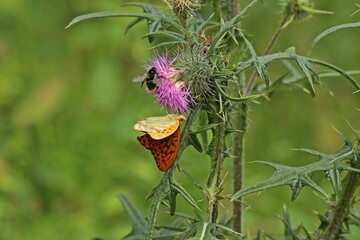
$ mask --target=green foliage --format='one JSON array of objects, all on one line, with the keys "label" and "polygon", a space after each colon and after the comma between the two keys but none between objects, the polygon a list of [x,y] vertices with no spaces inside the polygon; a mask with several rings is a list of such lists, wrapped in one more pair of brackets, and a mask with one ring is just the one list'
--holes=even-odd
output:
[{"label": "green foliage", "polygon": [[356,28],[360,27],[360,22],[355,22],[357,23],[351,23],[343,24],[336,26],[330,28],[321,33],[315,38],[311,44],[311,47],[313,47],[323,38],[331,33],[332,33],[338,30],[352,28]]},{"label": "green foliage", "polygon": [[[357,239],[360,232],[352,226],[359,226],[358,179],[359,142],[342,137],[346,144],[339,149],[337,140],[327,128],[332,124],[345,131],[346,123],[339,115],[345,115],[350,122],[358,124],[359,93],[358,74],[358,62],[354,60],[358,54],[357,41],[353,34],[357,29],[329,34],[340,29],[358,27],[358,23],[340,25],[326,30],[313,41],[312,47],[326,36],[309,57],[306,43],[330,24],[336,25],[354,11],[341,2],[318,1],[320,9],[337,9],[336,15],[314,17],[311,22],[297,23],[288,18],[282,26],[282,35],[272,53],[261,53],[270,34],[269,30],[276,24],[279,10],[275,4],[265,4],[261,1],[246,1],[234,15],[228,1],[210,1],[182,17],[171,9],[170,2],[128,3],[123,5],[134,10],[95,12],[100,9],[117,9],[119,2],[105,1],[68,1],[36,3],[32,2],[3,0],[0,4],[0,215],[0,239],[114,239],[124,235],[126,239],[229,239],[252,238],[260,228],[258,239]],[[173,53],[195,49],[205,50],[201,57],[210,69],[206,79],[213,81],[211,87],[215,94],[198,101],[183,129],[180,150],[174,165],[163,176],[158,173],[148,152],[140,150],[132,124],[139,119],[162,112],[155,105],[152,96],[147,95],[131,81],[150,54],[148,47],[162,51],[165,45]],[[235,195],[231,185],[232,160],[239,155],[234,152],[233,135],[246,135],[245,155],[249,160],[258,159],[277,160],[273,162],[256,161],[275,168],[273,175],[263,182],[268,170],[256,164],[250,165],[243,159],[245,183],[261,182],[244,188]],[[239,201],[250,208],[243,211],[246,216],[241,236],[233,227],[234,217],[230,211],[231,199],[248,193],[281,185],[291,185],[292,195],[278,187],[262,193],[261,199],[251,194]],[[322,151],[298,149],[319,157],[318,161],[309,164],[307,158],[299,158],[285,148],[297,146],[315,146]],[[291,198],[296,199],[291,205],[291,216],[285,208],[282,220],[285,229],[282,235],[277,233],[279,226],[274,219],[281,205]],[[71,21],[68,27],[89,19],[121,17],[121,21],[94,21],[64,30],[64,26],[75,15],[88,9],[97,13],[83,15]],[[318,203],[320,197],[304,189],[305,185],[330,197],[325,203]],[[246,120],[242,129],[233,121],[233,115]],[[313,214],[307,214],[309,210],[315,210],[321,224],[317,229]],[[317,99],[310,99],[298,92],[297,87],[311,94]],[[254,86],[249,88],[248,82],[253,71],[255,75]],[[327,12],[307,8],[310,14]],[[332,190],[321,180],[329,178]],[[120,192],[121,210],[115,197]],[[142,201],[151,188],[147,203]],[[200,80],[202,72],[194,70]],[[332,96],[323,95],[325,88]],[[324,172],[325,176],[318,177],[318,172]],[[119,39],[124,30],[127,36]]]},{"label": "green foliage", "polygon": [[291,200],[294,201],[297,197],[304,186],[308,186],[319,192],[325,196],[328,197],[325,191],[318,186],[310,177],[315,171],[323,171],[325,177],[330,178],[334,192],[338,193],[340,186],[340,173],[345,170],[352,171],[360,173],[359,169],[347,165],[342,162],[354,159],[357,153],[353,148],[353,146],[350,141],[342,134],[340,134],[345,143],[343,147],[339,149],[333,154],[328,154],[306,149],[297,149],[299,150],[320,157],[318,161],[301,167],[293,167],[262,161],[255,161],[258,163],[264,164],[273,167],[275,170],[273,174],[267,179],[262,182],[245,188],[234,194],[232,200],[234,200],[248,194],[279,186],[290,185],[292,192]]}]

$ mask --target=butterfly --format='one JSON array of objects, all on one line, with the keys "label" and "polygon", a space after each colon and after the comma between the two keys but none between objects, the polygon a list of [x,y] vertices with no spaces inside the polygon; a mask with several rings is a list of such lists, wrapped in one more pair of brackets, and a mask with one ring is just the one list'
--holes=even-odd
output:
[{"label": "butterfly", "polygon": [[147,133],[144,135],[137,138],[141,145],[145,147],[146,149],[150,150],[156,162],[157,166],[160,171],[164,171],[168,170],[173,163],[176,157],[179,148],[180,142],[180,127],[178,126],[174,133],[164,138],[158,140],[154,139]]},{"label": "butterfly", "polygon": [[173,114],[167,114],[169,115],[158,117],[150,117],[143,120],[138,121],[134,126],[134,129],[140,131],[145,132],[150,135],[150,137],[156,140],[159,140],[167,137],[171,135],[178,129],[180,122],[184,121],[185,117],[181,115]]},{"label": "butterfly", "polygon": [[176,157],[180,143],[180,122],[185,121],[185,116],[173,114],[169,114],[161,117],[151,117],[141,120],[136,123],[134,127],[135,129],[146,133],[146,134],[137,138],[141,145],[150,150],[155,160],[158,167],[160,171],[166,171],[173,163]]}]

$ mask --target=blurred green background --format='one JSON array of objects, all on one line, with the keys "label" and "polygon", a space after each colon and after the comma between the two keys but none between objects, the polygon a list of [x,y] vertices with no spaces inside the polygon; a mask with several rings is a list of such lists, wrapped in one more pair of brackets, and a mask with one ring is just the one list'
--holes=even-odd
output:
[{"label": "blurred green background", "polygon": [[[125,0],[102,1],[96,0],[1,0],[0,5],[0,239],[88,239],[98,236],[108,239],[117,239],[130,231],[130,222],[116,197],[120,192],[132,199],[146,216],[150,203],[144,200],[146,195],[163,175],[157,169],[150,153],[141,147],[135,139],[140,134],[133,130],[133,124],[139,119],[150,116],[165,114],[164,110],[158,109],[153,98],[130,79],[145,72],[143,67],[152,55],[148,41],[141,38],[146,32],[145,21],[124,36],[124,27],[132,20],[115,18],[88,21],[67,29],[63,29],[75,16],[89,12],[120,9]],[[290,165],[302,165],[316,159],[290,149],[304,147],[331,153],[342,144],[332,125],[354,139],[344,117],[356,128],[360,128],[359,95],[350,94],[355,90],[343,77],[324,80],[333,90],[335,97],[330,96],[325,90],[317,88],[318,95],[315,99],[297,88],[277,92],[270,101],[252,104],[251,124],[247,142],[246,185],[261,181],[271,173],[271,169],[249,163],[255,160],[267,160]],[[290,202],[290,188],[284,187],[248,196],[245,201],[248,205],[246,212],[246,231],[253,236],[258,228],[280,233],[282,224],[278,217],[281,213],[283,203],[288,205],[294,224],[304,223],[307,228],[314,229],[319,222],[313,214],[313,210],[324,211],[324,202],[312,191],[306,188],[295,202]],[[314,37],[326,28],[342,23],[359,21],[360,14],[349,17],[356,9],[353,0],[334,1],[318,0],[316,6],[320,9],[335,11],[334,15],[316,16],[303,24],[295,23],[285,31],[274,51],[280,51],[294,45],[300,54],[308,54],[309,46]],[[346,69],[360,69],[360,33],[358,29],[340,31],[325,38],[311,52],[311,57],[318,57]],[[281,18],[277,1],[267,1],[255,7],[243,24],[243,29],[253,36],[252,42],[260,54]],[[209,160],[206,156],[189,149],[182,158],[181,164],[201,185],[206,182]],[[225,185],[225,193],[231,194],[231,161],[227,159],[224,171],[228,172]],[[200,201],[202,196],[181,174],[178,180]],[[171,220],[162,207],[159,221],[165,223]],[[179,198],[179,210],[191,213],[191,209]],[[317,181],[321,186],[331,191],[328,182]],[[222,213],[231,214],[226,202]],[[359,229],[353,229],[356,235],[360,233]]]}]

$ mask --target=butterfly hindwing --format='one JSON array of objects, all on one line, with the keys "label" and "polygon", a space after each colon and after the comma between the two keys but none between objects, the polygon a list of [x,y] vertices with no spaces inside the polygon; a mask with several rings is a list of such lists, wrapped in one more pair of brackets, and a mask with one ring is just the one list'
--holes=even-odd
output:
[{"label": "butterfly hindwing", "polygon": [[173,163],[176,157],[178,150],[180,142],[180,127],[178,126],[174,133],[169,136],[159,140],[154,139],[148,134],[138,137],[138,141],[139,141],[141,145],[150,150],[155,160],[158,167],[160,171],[166,171]]},{"label": "butterfly hindwing", "polygon": [[138,121],[134,126],[135,129],[147,133],[154,139],[159,140],[167,137],[171,135],[176,131],[179,126],[180,122],[184,121],[185,117],[181,115],[169,114],[168,115],[160,117],[151,117]]}]

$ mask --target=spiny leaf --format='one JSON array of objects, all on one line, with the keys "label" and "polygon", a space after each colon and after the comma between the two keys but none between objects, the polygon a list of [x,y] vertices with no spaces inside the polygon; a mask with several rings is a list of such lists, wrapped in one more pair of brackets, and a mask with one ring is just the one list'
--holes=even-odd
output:
[{"label": "spiny leaf", "polygon": [[192,131],[192,134],[196,134],[207,131],[207,130],[214,129],[215,127],[219,125],[219,123],[211,123],[213,124],[209,124],[202,126],[197,127],[197,130],[196,131]]},{"label": "spiny leaf", "polygon": [[214,224],[215,227],[223,230],[226,232],[232,234],[230,235],[243,236],[243,234],[237,232],[230,228],[225,226],[226,225],[218,224]]},{"label": "spiny leaf", "polygon": [[193,133],[189,134],[190,141],[189,139],[189,141],[192,146],[200,153],[202,153],[203,149],[202,150],[202,146],[196,135],[197,134],[191,134]]},{"label": "spiny leaf", "polygon": [[244,35],[240,32],[249,50],[251,55],[254,62],[254,66],[255,66],[257,72],[261,78],[262,79],[264,80],[267,88],[269,87],[270,83],[270,77],[268,71],[266,67],[263,63],[258,60],[258,57],[254,48]]},{"label": "spiny leaf", "polygon": [[315,150],[303,148],[298,148],[300,149],[294,149],[292,150],[298,151],[302,151],[308,153],[312,155],[315,155],[321,157],[329,157],[329,155],[325,153],[320,152]]},{"label": "spiny leaf", "polygon": [[[178,29],[182,29],[181,24],[178,23],[176,17],[175,19],[173,15],[170,15],[167,13],[163,11],[154,5],[146,3],[132,2],[134,3],[129,3],[122,5],[125,6],[134,6],[141,7],[145,13],[149,13],[154,17],[151,19],[147,19],[148,23],[149,33],[153,33],[165,28],[165,24],[168,23],[178,28]],[[148,35],[149,42],[152,43],[155,38],[156,37],[152,35]]]},{"label": "spiny leaf", "polygon": [[221,41],[227,32],[228,31],[233,29],[238,23],[241,19],[241,18],[257,1],[258,0],[254,0],[251,2],[246,6],[235,16],[228,22],[225,24],[221,25],[221,27],[220,29],[214,38],[214,39],[209,49],[209,54],[212,55],[217,47],[221,45]]},{"label": "spiny leaf", "polygon": [[201,209],[198,207],[196,202],[186,190],[181,186],[175,182],[172,182],[171,185],[174,190],[182,195],[185,200],[192,206],[199,210]]},{"label": "spiny leaf", "polygon": [[151,47],[151,49],[155,49],[163,46],[170,46],[170,48],[176,45],[182,44],[185,42],[181,40],[182,41],[167,41],[167,42],[165,41]]},{"label": "spiny leaf", "polygon": [[256,94],[244,96],[238,97],[234,97],[227,94],[222,88],[218,82],[219,81],[214,81],[215,85],[216,88],[221,95],[222,96],[226,99],[231,101],[238,102],[243,102],[248,100],[252,100],[260,97],[264,95],[262,94]]},{"label": "spiny leaf", "polygon": [[311,49],[312,48],[323,38],[331,33],[332,33],[338,30],[343,29],[351,28],[360,27],[360,22],[355,22],[357,23],[348,23],[335,26],[328,29],[319,34],[313,41],[311,45]]},{"label": "spiny leaf", "polygon": [[195,222],[200,222],[203,220],[200,217],[196,216],[197,217],[188,214],[177,212],[176,211],[175,215],[188,220]]},{"label": "spiny leaf", "polygon": [[245,195],[252,193],[279,186],[290,185],[292,189],[292,200],[295,200],[303,187],[308,186],[319,192],[325,196],[327,196],[326,192],[315,183],[309,176],[312,173],[316,171],[324,171],[330,179],[332,183],[335,193],[337,193],[339,188],[339,175],[341,171],[346,170],[360,173],[360,170],[343,164],[342,161],[352,159],[355,153],[352,147],[352,144],[348,142],[348,137],[342,136],[343,140],[345,141],[345,145],[332,154],[327,154],[319,153],[315,151],[306,149],[305,152],[306,152],[320,156],[320,159],[316,162],[300,167],[293,167],[269,162],[257,161],[258,162],[272,167],[275,169],[272,175],[262,182],[244,188],[233,195],[232,200],[233,201]]},{"label": "spiny leaf", "polygon": [[[315,69],[312,67],[310,67],[310,63],[315,64],[325,67],[338,73],[343,76],[358,90],[360,89],[360,84],[349,74],[345,71],[338,67],[332,64],[319,60],[311,58],[304,57],[296,54],[290,51],[285,51],[287,52],[282,52],[274,54],[271,54],[263,56],[258,56],[257,61],[266,66],[271,62],[277,60],[295,60],[296,62],[300,62],[305,70],[304,74],[307,74],[307,78],[312,82],[311,75],[308,70],[315,73]],[[234,73],[234,75],[238,75],[243,71],[255,64],[253,58],[239,64],[237,69]]]},{"label": "spiny leaf", "polygon": [[218,239],[211,234],[212,226],[210,223],[205,222],[201,224],[197,224],[196,235],[192,238],[189,239],[193,240],[213,240]]},{"label": "spiny leaf", "polygon": [[118,197],[121,202],[122,202],[123,206],[131,220],[132,224],[132,232],[125,238],[130,239],[132,239],[129,237],[134,236],[140,236],[143,238],[144,236],[147,223],[144,217],[143,216],[133,203],[125,196],[121,194]]},{"label": "spiny leaf", "polygon": [[137,17],[147,19],[151,19],[155,17],[150,14],[135,12],[112,11],[111,11],[103,11],[105,12],[100,12],[90,13],[78,16],[71,21],[66,28],[68,28],[82,21],[89,20],[95,18],[117,17]]},{"label": "spiny leaf", "polygon": [[300,58],[296,58],[296,61],[301,69],[305,75],[311,87],[311,91],[312,95],[315,95],[315,91],[312,77],[309,71],[308,65],[304,59]]},{"label": "spiny leaf", "polygon": [[206,191],[205,188],[195,181],[193,178],[187,171],[183,170],[182,171],[189,179],[201,192],[205,192]]},{"label": "spiny leaf", "polygon": [[142,18],[137,18],[135,19],[129,23],[126,27],[124,31],[124,35],[126,35],[129,30],[138,23],[142,21],[144,19]]},{"label": "spiny leaf", "polygon": [[170,37],[175,39],[179,41],[180,42],[186,43],[185,38],[183,35],[172,31],[165,31],[157,30],[159,31],[150,32],[144,35],[144,37],[152,37],[159,36]]},{"label": "spiny leaf", "polygon": [[170,215],[173,216],[176,210],[176,197],[178,192],[177,187],[174,183],[171,182],[169,185],[169,187],[170,191],[166,194],[168,201],[169,199]]},{"label": "spiny leaf", "polygon": [[335,194],[339,194],[338,193],[340,186],[340,173],[339,169],[335,168],[329,170],[325,172],[326,176],[326,177],[330,178]]},{"label": "spiny leaf", "polygon": [[[209,24],[211,19],[214,15],[216,13],[214,13],[210,15],[205,21],[201,19],[202,20],[198,22],[201,23],[198,28],[197,33],[198,36],[200,32],[207,24]],[[191,28],[190,29],[191,31]]]},{"label": "spiny leaf", "polygon": [[[328,197],[327,193],[314,182],[309,176],[304,174],[304,175],[301,176],[301,179],[305,186],[306,185],[307,185],[317,191],[324,195],[327,199]],[[296,197],[295,195],[295,198],[291,199],[294,200],[295,200]]]},{"label": "spiny leaf", "polygon": [[292,193],[291,200],[294,201],[296,199],[300,192],[303,187],[304,187],[301,180],[300,179],[297,179],[293,180],[293,183],[291,187],[292,191]]}]

